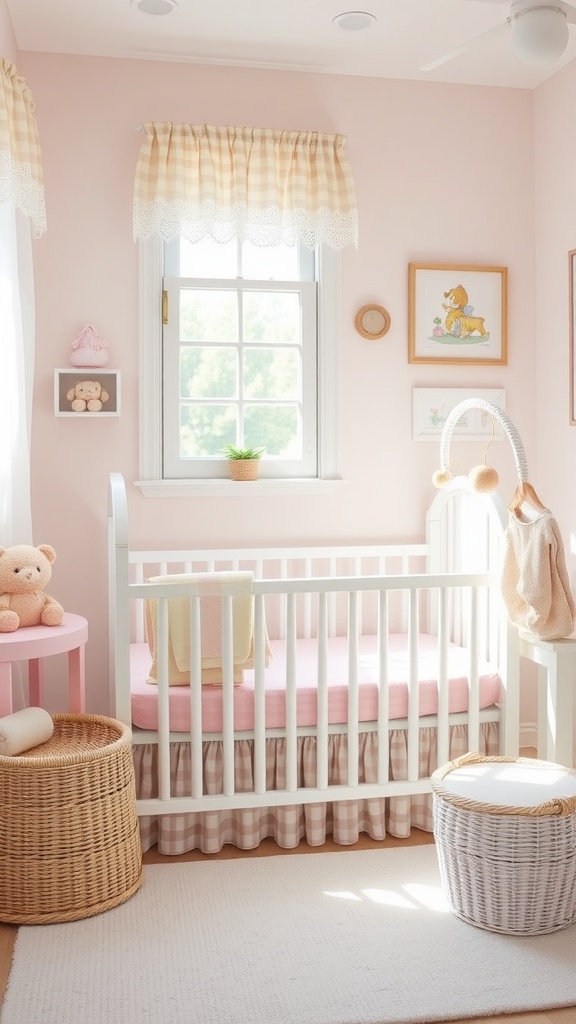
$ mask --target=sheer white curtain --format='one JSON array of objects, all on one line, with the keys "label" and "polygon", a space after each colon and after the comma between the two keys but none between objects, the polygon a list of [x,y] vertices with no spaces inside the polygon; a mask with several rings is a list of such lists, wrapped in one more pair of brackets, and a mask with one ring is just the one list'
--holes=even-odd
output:
[{"label": "sheer white curtain", "polygon": [[30,492],[30,444],[32,393],[34,368],[34,302],[30,229],[29,222],[7,201],[0,204],[0,438],[0,544],[6,547],[16,543],[32,543]]},{"label": "sheer white curtain", "polygon": [[32,95],[25,81],[11,62],[0,57],[0,546],[32,542],[30,490],[30,445],[35,333],[34,296],[31,245],[31,229],[37,238],[46,230],[46,222],[40,151]]}]

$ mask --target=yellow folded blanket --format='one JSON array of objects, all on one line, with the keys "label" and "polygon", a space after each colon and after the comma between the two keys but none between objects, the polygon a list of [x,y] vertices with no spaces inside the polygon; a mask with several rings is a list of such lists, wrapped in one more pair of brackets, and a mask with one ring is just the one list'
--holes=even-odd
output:
[{"label": "yellow folded blanket", "polygon": [[[222,596],[232,596],[233,639],[233,680],[236,685],[242,682],[244,668],[253,667],[253,572],[215,572],[215,573],[175,574],[148,578],[151,583],[195,584],[194,591],[200,598],[201,640],[201,668],[203,685],[222,685]],[[170,598],[168,605],[169,651],[169,685],[190,685],[190,632],[189,628],[190,598]],[[147,682],[157,683],[157,600],[148,598],[145,603],[146,634],[153,661]],[[270,660],[270,646],[266,635],[265,664]]]}]

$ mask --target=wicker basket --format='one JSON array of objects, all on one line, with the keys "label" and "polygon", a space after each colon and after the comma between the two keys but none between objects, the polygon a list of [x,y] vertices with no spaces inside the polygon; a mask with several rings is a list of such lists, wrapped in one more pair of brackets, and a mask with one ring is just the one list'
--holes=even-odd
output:
[{"label": "wicker basket", "polygon": [[[576,921],[576,772],[548,762],[524,758],[502,758],[468,754],[438,769],[432,776],[434,799],[434,832],[443,887],[450,908],[455,915],[471,924],[491,931],[515,935],[538,935],[566,928]],[[490,782],[493,793],[500,775],[503,799],[513,791],[522,792],[525,806],[515,806],[497,799],[490,803],[471,799],[453,791],[454,780],[445,777],[463,766],[515,765],[511,772],[493,770]],[[483,778],[468,771],[471,784],[463,788],[482,790]],[[561,780],[560,795],[554,796],[554,783]],[[543,792],[549,797],[544,803],[537,802]]]},{"label": "wicker basket", "polygon": [[53,716],[54,730],[51,740],[16,757],[0,756],[0,921],[22,924],[35,924],[71,921],[98,914],[127,900],[141,885],[142,857],[135,801],[135,789],[130,730],[120,722],[103,716],[61,714]]}]

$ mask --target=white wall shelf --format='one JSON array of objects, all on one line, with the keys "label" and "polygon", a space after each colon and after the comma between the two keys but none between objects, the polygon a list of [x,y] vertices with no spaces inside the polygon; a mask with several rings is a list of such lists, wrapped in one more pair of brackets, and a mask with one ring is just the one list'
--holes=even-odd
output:
[{"label": "white wall shelf", "polygon": [[[107,417],[120,415],[120,371],[101,368],[88,367],[84,368],[54,369],[54,412],[55,416],[90,417]],[[96,381],[100,383],[103,392],[107,393],[108,397],[102,404],[102,409],[98,411],[76,411],[72,409],[72,399],[68,398],[69,392],[83,381]]]}]

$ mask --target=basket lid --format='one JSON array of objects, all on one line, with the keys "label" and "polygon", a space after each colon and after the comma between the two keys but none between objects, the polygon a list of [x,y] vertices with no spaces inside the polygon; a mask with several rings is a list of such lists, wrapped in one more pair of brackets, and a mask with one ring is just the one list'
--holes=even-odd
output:
[{"label": "basket lid", "polygon": [[543,807],[553,801],[573,801],[576,797],[576,772],[557,764],[541,760],[526,758],[509,759],[494,757],[466,757],[456,761],[435,773],[433,790],[449,799],[498,808],[518,808]]}]

